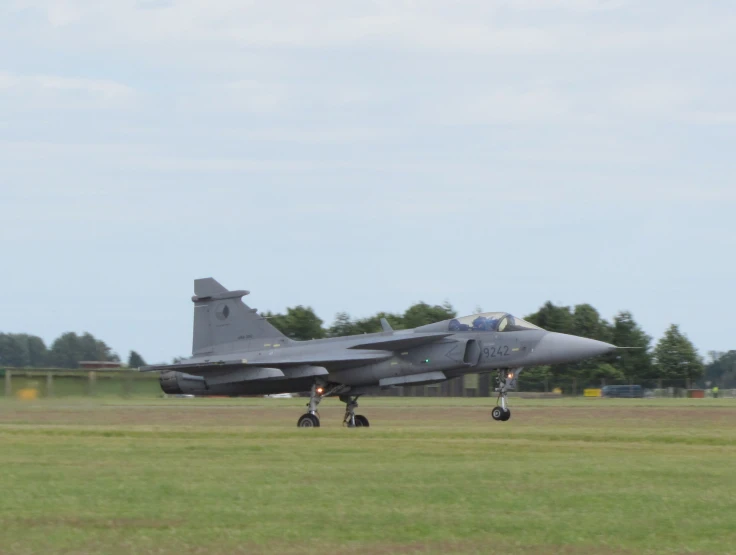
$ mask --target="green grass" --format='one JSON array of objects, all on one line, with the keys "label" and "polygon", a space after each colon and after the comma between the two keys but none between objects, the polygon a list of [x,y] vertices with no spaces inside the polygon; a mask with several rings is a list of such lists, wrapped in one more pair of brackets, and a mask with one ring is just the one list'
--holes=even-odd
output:
[{"label": "green grass", "polygon": [[91,385],[86,372],[73,372],[55,373],[53,379],[52,390],[48,391],[46,373],[41,371],[27,371],[22,373],[15,372],[12,381],[12,388],[14,392],[27,388],[37,389],[39,397],[47,397],[51,395],[58,398],[87,396],[91,393],[96,397],[145,397],[152,398],[161,397],[161,391],[157,375],[131,372],[127,373],[113,372],[98,372],[96,381]]},{"label": "green grass", "polygon": [[306,400],[255,399],[239,400],[58,399],[34,402],[0,401],[0,553],[511,553],[735,553],[736,537],[736,400],[602,400],[598,399],[514,400],[512,420],[504,424],[491,421],[489,414],[493,399],[363,398],[359,411],[371,418],[372,429],[341,428],[342,404],[330,399],[321,404],[322,429],[300,430],[294,426]]}]

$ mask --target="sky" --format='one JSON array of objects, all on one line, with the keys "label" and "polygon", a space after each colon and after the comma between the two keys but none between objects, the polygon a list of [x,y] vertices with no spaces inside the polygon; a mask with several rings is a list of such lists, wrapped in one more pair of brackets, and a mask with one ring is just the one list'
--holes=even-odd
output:
[{"label": "sky", "polygon": [[191,353],[193,278],[213,276],[230,289],[250,289],[247,303],[264,311],[309,304],[328,325],[339,310],[360,318],[381,310],[401,312],[414,302],[451,302],[461,315],[480,307],[528,315],[548,300],[565,305],[591,303],[608,319],[625,309],[657,340],[671,323],[679,324],[700,351],[735,349],[736,211],[736,3],[729,1],[635,0],[375,1],[113,0],[1,0],[0,13],[0,331],[36,333],[49,342],[65,331],[90,331],[125,358],[133,348],[151,363]]}]

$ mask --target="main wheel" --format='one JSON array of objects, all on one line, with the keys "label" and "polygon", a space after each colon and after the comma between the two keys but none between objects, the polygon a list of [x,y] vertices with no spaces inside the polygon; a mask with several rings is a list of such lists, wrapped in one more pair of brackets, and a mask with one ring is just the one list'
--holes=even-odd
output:
[{"label": "main wheel", "polygon": [[507,421],[510,419],[511,415],[511,413],[509,409],[505,409],[505,410],[501,418],[501,421]]},{"label": "main wheel", "polygon": [[311,427],[320,427],[320,422],[318,417],[312,414],[308,413],[301,416],[298,421],[297,426],[300,427],[310,428]]},{"label": "main wheel", "polygon": [[503,421],[504,411],[500,406],[496,406],[492,411],[491,415],[494,420],[499,421]]},{"label": "main wheel", "polygon": [[355,415],[354,419],[355,421],[355,427],[369,427],[370,425],[368,420],[365,416],[361,415]]}]

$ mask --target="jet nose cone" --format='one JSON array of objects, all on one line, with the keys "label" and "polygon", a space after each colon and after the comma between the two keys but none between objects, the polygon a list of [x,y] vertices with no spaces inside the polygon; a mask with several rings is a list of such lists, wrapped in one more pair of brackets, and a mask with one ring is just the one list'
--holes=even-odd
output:
[{"label": "jet nose cone", "polygon": [[617,347],[601,341],[558,333],[550,332],[542,338],[532,354],[536,364],[555,364],[578,361],[612,352]]}]

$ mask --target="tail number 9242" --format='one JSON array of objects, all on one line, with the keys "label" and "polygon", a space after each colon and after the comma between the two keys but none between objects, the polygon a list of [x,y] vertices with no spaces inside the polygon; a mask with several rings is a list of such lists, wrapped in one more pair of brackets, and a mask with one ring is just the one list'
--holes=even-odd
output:
[{"label": "tail number 9242", "polygon": [[497,347],[493,346],[483,348],[483,353],[486,358],[493,358],[507,356],[510,354],[510,350],[508,346],[499,346]]}]

